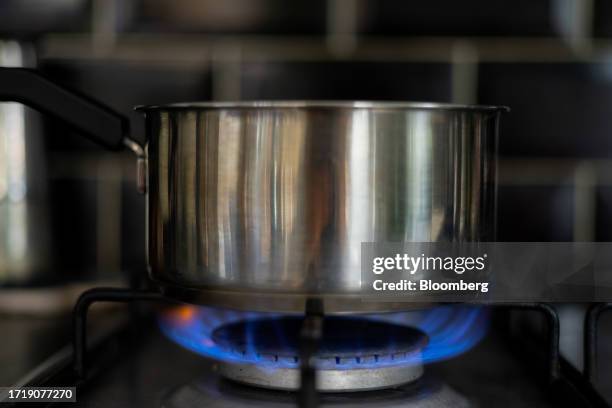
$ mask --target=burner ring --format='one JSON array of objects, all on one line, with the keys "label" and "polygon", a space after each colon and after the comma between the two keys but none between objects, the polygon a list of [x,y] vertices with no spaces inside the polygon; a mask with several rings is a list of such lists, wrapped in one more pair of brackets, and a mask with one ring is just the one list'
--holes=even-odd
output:
[{"label": "burner ring", "polygon": [[[364,318],[334,317],[325,318],[322,338],[317,355],[317,388],[321,391],[348,391],[382,389],[414,381],[424,373],[420,353],[427,343],[427,336],[418,329]],[[288,317],[245,320],[221,326],[213,332],[212,338],[215,343],[235,355],[238,360],[221,362],[218,369],[222,376],[239,382],[267,388],[292,390],[299,388],[299,357],[297,352],[302,318],[297,316]]]}]

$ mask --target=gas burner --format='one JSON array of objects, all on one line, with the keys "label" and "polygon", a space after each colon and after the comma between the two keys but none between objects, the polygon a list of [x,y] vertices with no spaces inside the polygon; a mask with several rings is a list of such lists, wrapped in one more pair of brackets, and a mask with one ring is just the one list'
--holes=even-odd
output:
[{"label": "gas burner", "polygon": [[[320,406],[376,408],[445,408],[449,407],[458,408],[469,408],[473,406],[471,402],[448,385],[433,378],[426,376],[416,382],[390,389],[362,392],[344,393],[327,393],[321,394]],[[254,408],[274,406],[278,408],[295,407],[295,395],[291,393],[254,388],[227,381],[212,381],[208,378],[201,378],[179,387],[167,394],[162,403],[162,408],[181,408],[214,407],[221,406],[220,401],[234,408]]]},{"label": "gas burner", "polygon": [[[421,352],[428,342],[427,335],[418,329],[365,318],[327,317],[324,324],[322,339],[317,355],[317,389],[321,391],[338,392],[382,389],[413,382],[423,375]],[[221,326],[212,333],[212,340],[226,352],[234,354],[236,358],[219,363],[218,372],[226,378],[242,383],[272,389],[294,390],[299,388],[299,359],[298,352],[299,336],[302,318],[297,316],[278,317],[239,321]]]}]

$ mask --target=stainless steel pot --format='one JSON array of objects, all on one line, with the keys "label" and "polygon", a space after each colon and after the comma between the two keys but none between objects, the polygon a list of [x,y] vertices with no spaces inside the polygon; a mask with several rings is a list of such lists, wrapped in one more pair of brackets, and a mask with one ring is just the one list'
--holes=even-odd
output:
[{"label": "stainless steel pot", "polygon": [[[494,238],[497,133],[501,107],[416,103],[359,102],[285,102],[201,103],[138,107],[146,117],[147,133],[145,151],[127,136],[126,120],[90,100],[84,100],[48,82],[30,70],[0,70],[0,97],[28,103],[70,122],[106,147],[117,149],[126,145],[140,157],[141,187],[147,191],[148,215],[148,247],[150,275],[168,294],[192,302],[252,310],[303,311],[306,298],[315,297],[324,299],[326,313],[356,312],[406,308],[406,304],[361,302],[360,243],[372,241],[486,241]],[[27,92],[14,85],[19,82],[29,84]]]}]

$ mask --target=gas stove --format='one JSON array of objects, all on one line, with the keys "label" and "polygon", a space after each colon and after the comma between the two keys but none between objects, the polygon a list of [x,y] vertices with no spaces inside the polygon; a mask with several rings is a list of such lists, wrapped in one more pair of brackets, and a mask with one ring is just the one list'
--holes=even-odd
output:
[{"label": "gas stove", "polygon": [[[443,306],[423,311],[357,316],[331,316],[324,319],[313,363],[317,370],[316,389],[323,392],[354,392],[392,388],[416,382],[423,376],[425,364],[453,357],[475,345],[484,335],[487,322],[485,309],[462,306]],[[303,316],[221,311],[216,309],[185,306],[165,315],[161,321],[162,331],[171,339],[190,350],[217,361],[219,375],[240,383],[269,389],[296,390],[300,388],[300,370],[301,366],[300,335],[304,321]]]},{"label": "gas stove", "polygon": [[[124,289],[98,289],[83,294],[75,309],[73,343],[39,365],[14,385],[23,386],[76,386],[77,406],[98,407],[282,407],[303,406],[371,407],[584,406],[608,406],[606,389],[595,381],[598,322],[607,305],[592,306],[586,318],[585,373],[580,372],[559,353],[559,317],[553,306],[545,304],[510,304],[482,306],[463,304],[429,305],[421,309],[394,313],[326,316],[317,301],[311,303],[304,314],[292,314],[243,312],[183,304],[177,305],[159,293]],[[94,319],[87,325],[87,310],[91,304],[103,301],[130,302],[129,314],[112,313],[112,319]]]}]

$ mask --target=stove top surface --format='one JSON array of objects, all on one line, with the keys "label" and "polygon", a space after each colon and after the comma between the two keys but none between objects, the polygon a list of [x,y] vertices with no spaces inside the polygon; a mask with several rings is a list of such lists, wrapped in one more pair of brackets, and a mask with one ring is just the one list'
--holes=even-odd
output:
[{"label": "stove top surface", "polygon": [[[295,406],[295,393],[287,391],[273,391],[242,385],[223,379],[218,375],[216,363],[179,347],[161,334],[155,327],[138,336],[138,344],[132,346],[130,351],[120,353],[120,357],[98,372],[95,378],[79,389],[76,405],[91,408],[122,407],[192,407],[195,402],[212,407],[239,407],[250,401],[249,406]],[[535,376],[523,362],[518,361],[493,330],[481,343],[469,352],[450,360],[427,365],[424,378],[409,386],[385,390],[354,393],[330,394],[321,402],[336,406],[393,407],[401,404],[421,402],[417,407],[459,406],[481,406],[514,407],[518,406],[541,407],[556,406],[549,399],[544,387],[535,380]],[[419,392],[426,392],[431,398],[419,398]]]}]

